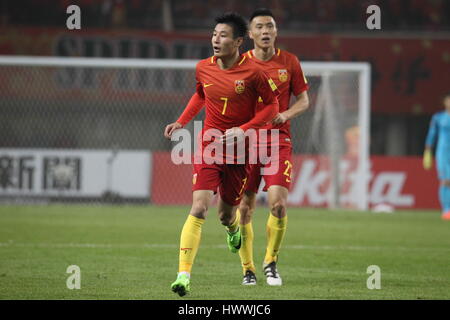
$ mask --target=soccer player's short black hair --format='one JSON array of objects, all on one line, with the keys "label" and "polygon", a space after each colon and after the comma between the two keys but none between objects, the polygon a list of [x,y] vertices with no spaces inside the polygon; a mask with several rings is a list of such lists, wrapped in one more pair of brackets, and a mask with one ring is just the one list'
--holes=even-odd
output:
[{"label": "soccer player's short black hair", "polygon": [[250,17],[249,22],[251,22],[255,17],[262,16],[269,16],[273,18],[274,18],[274,16],[271,10],[266,8],[259,8],[255,10]]},{"label": "soccer player's short black hair", "polygon": [[238,14],[233,12],[227,12],[215,18],[215,22],[218,24],[226,24],[232,27],[233,31],[233,38],[235,39],[239,37],[245,37],[248,31],[248,27],[246,22],[244,18]]}]

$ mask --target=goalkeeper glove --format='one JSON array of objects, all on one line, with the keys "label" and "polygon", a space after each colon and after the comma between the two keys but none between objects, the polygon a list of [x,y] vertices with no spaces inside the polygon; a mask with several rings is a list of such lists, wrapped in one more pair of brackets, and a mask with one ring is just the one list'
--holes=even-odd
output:
[{"label": "goalkeeper glove", "polygon": [[423,166],[425,170],[428,170],[432,168],[432,164],[433,160],[432,152],[429,150],[425,150],[423,157]]}]

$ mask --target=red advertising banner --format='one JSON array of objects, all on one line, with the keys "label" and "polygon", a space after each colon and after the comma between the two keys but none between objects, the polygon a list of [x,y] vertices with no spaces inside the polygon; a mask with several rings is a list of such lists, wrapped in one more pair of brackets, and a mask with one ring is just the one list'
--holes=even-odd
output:
[{"label": "red advertising banner", "polygon": [[[371,161],[369,191],[370,207],[380,204],[386,204],[395,208],[410,209],[439,209],[438,194],[438,182],[435,169],[426,172],[422,166],[422,159],[418,157],[394,157],[372,156]],[[191,185],[192,181],[192,170],[191,165],[174,165],[171,160],[169,152],[153,152],[153,161],[151,195],[151,203],[159,205],[189,205],[192,201]],[[307,156],[293,155],[293,162],[294,166],[292,185],[288,200],[290,206],[299,207],[327,207],[327,194],[329,186],[329,175],[322,159],[317,156]],[[351,193],[345,194],[352,188],[351,181],[343,181],[343,186],[348,185],[348,188],[344,188],[343,199],[348,199]]]},{"label": "red advertising banner", "polygon": [[[277,45],[298,55],[302,61],[369,61],[372,67],[372,108],[374,112],[386,113],[431,114],[441,109],[441,96],[449,90],[450,76],[450,39],[445,36],[438,37],[402,38],[379,33],[375,38],[369,30],[365,36],[303,34],[293,35],[284,35],[281,30]],[[71,31],[63,29],[33,28],[5,28],[0,39],[0,55],[45,55],[99,57],[171,58],[184,59],[200,59],[211,55],[210,33],[172,33],[120,30],[111,31],[94,29]],[[251,42],[247,41],[247,48],[251,48]]]},{"label": "red advertising banner", "polygon": [[151,203],[158,205],[188,205],[192,203],[192,166],[186,164],[176,165],[172,162],[170,152],[152,152],[151,184]]}]

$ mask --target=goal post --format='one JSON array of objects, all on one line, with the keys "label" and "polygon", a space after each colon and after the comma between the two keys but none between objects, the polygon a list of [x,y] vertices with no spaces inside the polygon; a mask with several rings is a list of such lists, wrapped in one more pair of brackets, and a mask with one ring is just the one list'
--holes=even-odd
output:
[{"label": "goal post", "polygon": [[312,95],[317,95],[316,99],[312,101],[311,129],[306,134],[308,143],[306,149],[322,155],[329,174],[329,185],[327,197],[327,207],[332,208],[353,208],[361,210],[367,210],[369,206],[370,154],[369,146],[370,134],[370,64],[362,62],[303,62],[302,67],[308,79],[312,81]]},{"label": "goal post", "polygon": [[[164,126],[177,118],[195,89],[194,69],[198,61],[194,60],[42,57],[20,56],[0,56],[0,107],[2,111],[0,148],[39,149],[62,148],[66,149],[101,150],[135,150],[170,151],[172,144],[161,136]],[[369,202],[368,184],[370,179],[369,152],[370,96],[370,64],[358,62],[302,62],[302,67],[310,86],[309,95],[311,104],[307,112],[291,122],[293,147],[294,153],[300,155],[314,155],[319,167],[327,174],[326,202],[321,204],[331,208],[343,207],[367,210]],[[105,183],[111,185],[110,176]]]},{"label": "goal post", "polygon": [[[311,132],[313,142],[320,129],[326,131],[325,143],[329,146],[318,147],[319,152],[327,155],[329,164],[330,186],[328,193],[328,208],[352,207],[362,210],[367,210],[369,205],[370,155],[369,141],[370,133],[370,104],[371,68],[369,63],[359,62],[302,62],[302,68],[308,78],[314,77],[322,79],[316,89],[318,96],[313,106],[313,126]],[[352,129],[357,136],[348,142],[354,145],[345,147],[357,149],[353,151],[347,150],[347,161],[352,160],[356,166],[351,174],[354,175],[351,188],[344,196],[341,190],[343,181],[350,178],[342,176],[347,174],[342,171],[341,165],[346,152],[343,150],[341,142],[345,140],[345,134],[351,135]],[[345,104],[349,99],[351,104],[356,104],[356,108],[348,108]],[[324,125],[320,125],[320,118],[324,118]],[[348,87],[343,86],[342,83],[347,83]]]}]

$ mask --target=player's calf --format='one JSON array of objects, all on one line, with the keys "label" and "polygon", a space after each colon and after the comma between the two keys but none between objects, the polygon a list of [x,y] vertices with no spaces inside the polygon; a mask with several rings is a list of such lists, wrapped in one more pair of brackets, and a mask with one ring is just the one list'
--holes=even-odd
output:
[{"label": "player's calf", "polygon": [[247,224],[252,221],[253,210],[252,210],[246,205],[240,205],[238,211],[239,209],[240,215],[240,224],[243,225]]}]

